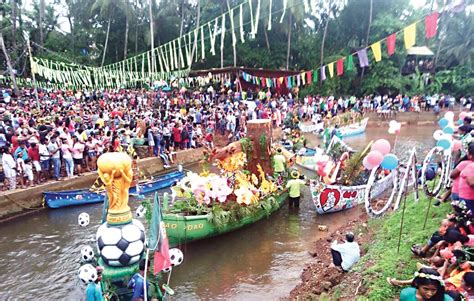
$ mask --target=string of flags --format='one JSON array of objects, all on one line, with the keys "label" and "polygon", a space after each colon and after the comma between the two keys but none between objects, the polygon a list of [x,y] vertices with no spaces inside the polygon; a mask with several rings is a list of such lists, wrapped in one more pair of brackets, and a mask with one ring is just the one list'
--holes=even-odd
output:
[{"label": "string of flags", "polygon": [[[335,76],[342,76],[345,71],[350,71],[355,68],[354,61],[354,56],[356,56],[360,67],[363,68],[370,66],[368,51],[371,51],[375,62],[380,62],[382,59],[382,42],[385,42],[387,53],[389,57],[395,54],[397,34],[403,33],[404,47],[407,49],[413,47],[416,43],[416,38],[417,27],[422,19],[407,26],[402,30],[391,34],[385,38],[380,40],[349,55],[341,58],[315,69],[290,76],[274,78],[258,77],[242,71],[242,77],[245,81],[262,87],[275,88],[280,88],[282,85],[288,88],[310,85],[318,82],[318,79],[325,81],[328,77],[332,78]],[[439,12],[434,12],[424,18],[425,39],[430,39],[436,37],[439,17]]]}]

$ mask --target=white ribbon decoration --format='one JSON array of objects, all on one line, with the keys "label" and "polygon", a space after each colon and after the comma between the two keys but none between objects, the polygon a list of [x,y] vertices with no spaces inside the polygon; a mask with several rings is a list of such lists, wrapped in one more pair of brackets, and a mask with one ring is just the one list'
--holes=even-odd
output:
[{"label": "white ribbon decoration", "polygon": [[221,34],[221,42],[220,49],[223,50],[224,48],[224,43],[226,27],[225,28],[226,24],[226,21],[225,14],[226,16],[225,12],[222,16]]},{"label": "white ribbon decoration", "polygon": [[269,0],[269,12],[268,25],[267,30],[270,31],[271,31],[272,27],[272,0]]},{"label": "white ribbon decoration", "polygon": [[243,4],[241,4],[240,7],[240,17],[239,15],[240,21],[240,35],[241,43],[245,43],[244,31],[243,16]]},{"label": "white ribbon decoration", "polygon": [[235,34],[234,19],[234,9],[231,9],[230,12],[231,29],[232,35],[232,46],[234,46],[236,45],[236,41],[237,39]]},{"label": "white ribbon decoration", "polygon": [[282,23],[287,9],[287,0],[283,0],[283,10],[282,15],[280,19],[280,23]]}]

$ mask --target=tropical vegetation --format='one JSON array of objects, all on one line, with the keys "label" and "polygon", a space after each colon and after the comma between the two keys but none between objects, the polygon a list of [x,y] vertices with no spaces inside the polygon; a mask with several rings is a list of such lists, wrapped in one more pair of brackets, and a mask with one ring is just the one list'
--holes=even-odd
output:
[{"label": "tropical vegetation", "polygon": [[[433,51],[436,73],[427,77],[419,72],[404,76],[401,71],[406,59],[402,33],[398,35],[396,53],[389,58],[385,52],[380,63],[371,62],[370,67],[345,72],[343,76],[315,84],[301,91],[302,95],[309,93],[346,95],[376,93],[451,93],[457,96],[471,94],[474,89],[473,62],[474,22],[472,16],[472,5],[453,6],[460,1],[448,0],[427,0],[425,5],[418,9],[412,9],[410,0],[261,0],[262,7],[258,33],[253,40],[248,35],[245,42],[232,45],[231,34],[226,34],[225,48],[194,63],[192,69],[205,69],[213,67],[240,66],[275,69],[310,70],[349,54],[402,29],[414,21],[421,19],[432,11],[448,8],[440,16],[437,37],[425,41],[422,26],[418,27],[417,46],[426,46]],[[4,42],[6,51],[0,54],[0,72],[7,76],[7,70],[5,52],[9,54],[12,67],[19,77],[30,77],[30,72],[28,56],[27,36],[31,41],[33,55],[58,61],[71,62],[93,66],[100,66],[119,61],[163,44],[186,33],[248,0],[228,0],[224,1],[196,0],[34,0],[31,8],[25,0],[0,1],[0,37]],[[287,3],[285,16],[281,20],[283,1]],[[309,11],[304,8],[309,3],[312,7]],[[258,0],[252,0],[255,7]]]}]

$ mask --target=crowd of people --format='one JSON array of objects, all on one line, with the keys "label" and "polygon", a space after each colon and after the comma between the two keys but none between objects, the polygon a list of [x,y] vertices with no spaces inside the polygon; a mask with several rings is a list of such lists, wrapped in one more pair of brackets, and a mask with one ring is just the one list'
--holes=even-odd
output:
[{"label": "crowd of people", "polygon": [[[400,301],[411,300],[474,300],[474,227],[472,223],[474,210],[474,143],[469,143],[462,148],[467,148],[455,156],[457,163],[450,176],[452,181],[451,186],[439,201],[446,201],[450,200],[453,208],[452,213],[442,220],[439,229],[431,237],[426,244],[412,246],[411,250],[416,256],[425,258],[426,265],[419,264],[419,270],[414,274],[414,278],[407,280],[399,280],[392,278],[386,279],[390,284],[400,286],[411,286],[401,290]],[[472,129],[470,124],[464,124],[460,128],[470,127],[468,130],[463,129],[462,134],[470,135]]]},{"label": "crowd of people", "polygon": [[220,135],[224,142],[236,141],[246,135],[246,121],[256,119],[271,119],[274,126],[282,126],[289,118],[302,121],[334,116],[348,110],[363,112],[377,109],[388,98],[379,96],[362,98],[350,97],[341,98],[314,96],[309,96],[299,99],[291,92],[284,95],[272,94],[269,90],[234,92],[226,87],[218,91],[211,88],[201,91],[186,91],[174,89],[170,91],[137,89],[133,90],[122,89],[93,91],[87,90],[38,90],[38,102],[32,89],[23,89],[19,96],[13,96],[11,90],[4,89],[0,95],[0,151],[3,171],[0,175],[4,189],[15,189],[18,185],[24,187],[41,183],[51,179],[56,180],[68,179],[96,169],[96,160],[103,152],[124,150],[141,145],[148,146],[147,156],[160,156],[166,168],[174,162],[176,152],[182,149],[203,147],[213,148],[216,135]]}]

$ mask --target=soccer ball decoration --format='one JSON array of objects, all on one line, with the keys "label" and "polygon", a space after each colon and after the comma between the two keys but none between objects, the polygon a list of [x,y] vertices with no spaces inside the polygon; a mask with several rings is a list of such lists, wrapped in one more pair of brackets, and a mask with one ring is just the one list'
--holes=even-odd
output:
[{"label": "soccer ball decoration", "polygon": [[181,250],[177,248],[173,248],[169,250],[169,253],[171,265],[173,267],[180,265],[183,261],[184,260],[184,256]]},{"label": "soccer ball decoration", "polygon": [[163,269],[162,272],[169,273],[172,269],[172,267],[170,267]]},{"label": "soccer ball decoration", "polygon": [[88,262],[93,260],[94,258],[94,252],[92,248],[93,247],[87,246],[83,246],[81,250],[81,258],[84,262]]},{"label": "soccer ball decoration", "polygon": [[145,230],[143,224],[139,221],[133,218],[132,222],[124,226],[118,227],[109,226],[107,223],[102,224],[97,231],[96,237],[97,245],[97,249],[99,254],[106,265],[117,267],[131,265],[139,261],[144,250],[145,242]]},{"label": "soccer ball decoration", "polygon": [[85,212],[79,214],[78,219],[78,223],[81,227],[85,227],[89,225],[90,219],[89,214]]},{"label": "soccer ball decoration", "polygon": [[80,267],[78,273],[79,273],[79,277],[85,285],[91,282],[95,282],[96,281],[98,276],[97,273],[96,268],[90,264],[86,264]]},{"label": "soccer ball decoration", "polygon": [[143,205],[139,205],[136,211],[136,213],[137,217],[142,218],[140,217],[144,217],[147,211],[145,207]]}]

